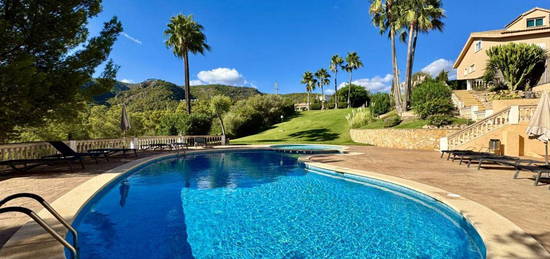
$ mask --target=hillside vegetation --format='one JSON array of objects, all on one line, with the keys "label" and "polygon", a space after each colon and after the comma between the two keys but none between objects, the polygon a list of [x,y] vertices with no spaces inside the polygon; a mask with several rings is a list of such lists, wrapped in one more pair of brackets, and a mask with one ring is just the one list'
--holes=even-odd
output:
[{"label": "hillside vegetation", "polygon": [[[184,88],[173,83],[157,79],[150,79],[140,83],[128,84],[130,83],[117,82],[115,86],[110,92],[94,98],[94,101],[98,104],[118,105],[125,102],[130,110],[138,112],[152,110],[160,110],[177,107],[178,103],[183,100],[185,96],[185,92]],[[203,100],[207,100],[216,95],[226,95],[234,101],[245,99],[252,96],[264,94],[254,88],[247,87],[220,85],[200,85],[191,87],[191,99]]]},{"label": "hillside vegetation", "polygon": [[271,143],[275,144],[279,143],[314,143],[337,144],[354,144],[349,135],[349,128],[345,116],[352,110],[348,109],[341,109],[337,110],[311,111],[302,112],[287,121],[273,125],[273,127],[260,133],[233,140],[230,142],[233,144],[267,144]]}]

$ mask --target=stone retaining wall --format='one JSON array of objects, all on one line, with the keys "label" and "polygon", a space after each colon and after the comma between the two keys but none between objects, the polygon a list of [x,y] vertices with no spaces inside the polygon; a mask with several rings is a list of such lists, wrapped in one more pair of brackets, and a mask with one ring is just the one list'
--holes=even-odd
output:
[{"label": "stone retaining wall", "polygon": [[444,137],[450,134],[457,132],[459,130],[445,129],[352,129],[350,132],[351,137],[354,142],[366,144],[370,144],[376,146],[393,148],[406,149],[435,150],[439,150],[440,138]]}]

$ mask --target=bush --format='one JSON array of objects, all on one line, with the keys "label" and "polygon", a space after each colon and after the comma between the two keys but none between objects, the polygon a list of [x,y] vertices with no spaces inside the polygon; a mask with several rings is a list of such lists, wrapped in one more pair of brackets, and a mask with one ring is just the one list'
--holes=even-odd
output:
[{"label": "bush", "polygon": [[169,112],[162,115],[160,119],[159,125],[159,129],[158,133],[162,135],[176,135],[180,134],[180,132],[184,131],[187,125],[188,115],[185,113],[181,113],[175,112],[173,113]]},{"label": "bush", "polygon": [[433,115],[429,116],[427,120],[429,125],[435,126],[439,127],[452,124],[453,122],[453,117],[448,115],[442,114],[436,114],[438,115]]},{"label": "bush", "polygon": [[454,108],[451,98],[451,90],[444,83],[431,80],[428,80],[413,89],[411,100],[413,109],[417,115],[419,115],[421,119],[425,119],[433,115],[450,115]]},{"label": "bush", "polygon": [[401,118],[397,115],[393,116],[391,116],[384,119],[384,124],[383,122],[384,128],[390,128],[399,125],[401,121]]},{"label": "bush", "polygon": [[210,114],[200,113],[193,113],[187,117],[187,124],[184,130],[180,131],[179,134],[184,135],[207,135],[210,131],[212,124],[212,118],[208,115]]},{"label": "bush", "polygon": [[[351,96],[350,100],[351,102],[351,106],[354,108],[360,107],[365,104],[369,105],[368,104],[369,100],[369,93],[364,87],[355,85],[352,84],[351,91]],[[347,100],[349,85],[347,85],[338,90],[339,103],[339,107],[347,107]],[[340,106],[340,102],[344,102],[344,106]]]},{"label": "bush", "polygon": [[313,103],[311,104],[310,105],[310,110],[320,110],[321,108],[321,104],[319,103]]},{"label": "bush", "polygon": [[370,109],[366,108],[359,108],[358,109],[354,109],[351,113],[346,116],[346,121],[347,119],[350,128],[359,128],[366,125],[370,122],[374,120],[374,117],[371,112]]},{"label": "bush", "polygon": [[256,133],[268,128],[273,124],[281,122],[281,116],[287,118],[294,114],[294,106],[292,102],[279,96],[273,95],[257,95],[244,100],[239,101],[233,106],[231,108],[224,118],[224,122],[228,135],[232,137],[240,137]]},{"label": "bush", "polygon": [[371,102],[370,106],[369,106],[374,116],[378,116],[382,114],[384,114],[390,111],[391,107],[391,102],[389,94],[385,93],[377,93],[371,96]]}]

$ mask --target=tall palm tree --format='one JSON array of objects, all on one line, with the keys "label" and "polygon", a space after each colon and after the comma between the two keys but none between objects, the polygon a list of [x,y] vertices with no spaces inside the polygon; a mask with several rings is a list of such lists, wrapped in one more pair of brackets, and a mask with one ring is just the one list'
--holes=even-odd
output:
[{"label": "tall palm tree", "polygon": [[321,89],[322,94],[321,109],[324,110],[325,108],[325,101],[324,86],[330,84],[330,75],[326,69],[322,68],[315,72],[315,76],[317,79],[317,87],[318,85]]},{"label": "tall palm tree", "polygon": [[301,83],[306,85],[307,96],[307,100],[308,110],[310,109],[310,103],[311,105],[310,98],[310,93],[315,89],[317,82],[317,81],[314,77],[313,73],[312,73],[308,71],[304,73],[302,77]]},{"label": "tall palm tree", "polygon": [[185,98],[187,106],[187,112],[191,114],[189,67],[189,52],[195,54],[199,53],[203,55],[205,51],[210,50],[210,46],[206,42],[206,37],[202,30],[203,30],[203,26],[194,21],[192,15],[188,15],[178,14],[177,16],[171,17],[170,22],[167,26],[168,27],[163,33],[169,38],[164,42],[168,48],[172,48],[174,55],[184,60],[185,82]]},{"label": "tall palm tree", "polygon": [[403,0],[400,6],[403,20],[403,24],[407,26],[406,34],[408,34],[407,60],[406,69],[406,86],[404,96],[405,97],[404,101],[405,105],[409,105],[412,86],[412,72],[417,42],[418,32],[424,32],[426,33],[432,30],[437,30],[442,31],[444,24],[441,19],[445,17],[444,13],[444,9],[441,8],[442,5],[441,0]]},{"label": "tall palm tree", "polygon": [[373,25],[379,28],[381,34],[389,33],[388,34],[391,44],[392,66],[393,70],[392,91],[397,112],[400,113],[404,112],[400,87],[399,84],[399,70],[397,61],[396,44],[395,39],[397,32],[401,30],[403,26],[400,17],[400,10],[396,0],[372,0],[369,11],[372,17]]},{"label": "tall palm tree", "polygon": [[359,69],[357,68],[363,67],[363,63],[361,62],[359,57],[356,52],[352,52],[347,54],[346,59],[346,64],[344,68],[349,74],[348,96],[347,99],[348,108],[351,108],[351,101],[350,97],[351,95],[352,79],[352,75],[353,71]]},{"label": "tall palm tree", "polygon": [[335,104],[334,109],[338,109],[338,104],[337,85],[338,87],[337,80],[337,76],[339,69],[343,67],[344,60],[338,55],[335,55],[331,57],[331,61],[329,69],[334,73],[334,99],[333,97]]}]

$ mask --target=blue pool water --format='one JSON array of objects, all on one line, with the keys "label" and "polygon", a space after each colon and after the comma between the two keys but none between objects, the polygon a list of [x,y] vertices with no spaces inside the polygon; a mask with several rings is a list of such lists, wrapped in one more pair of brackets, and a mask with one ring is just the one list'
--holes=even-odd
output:
[{"label": "blue pool water", "polygon": [[272,151],[236,151],[189,155],[184,158],[172,158],[152,163],[135,170],[113,183],[98,194],[82,209],[74,223],[80,234],[81,259],[120,258],[377,258],[484,258],[485,249],[476,232],[468,223],[447,207],[413,191],[382,182],[356,177],[343,178],[337,174],[327,171],[311,172],[292,155]]}]

